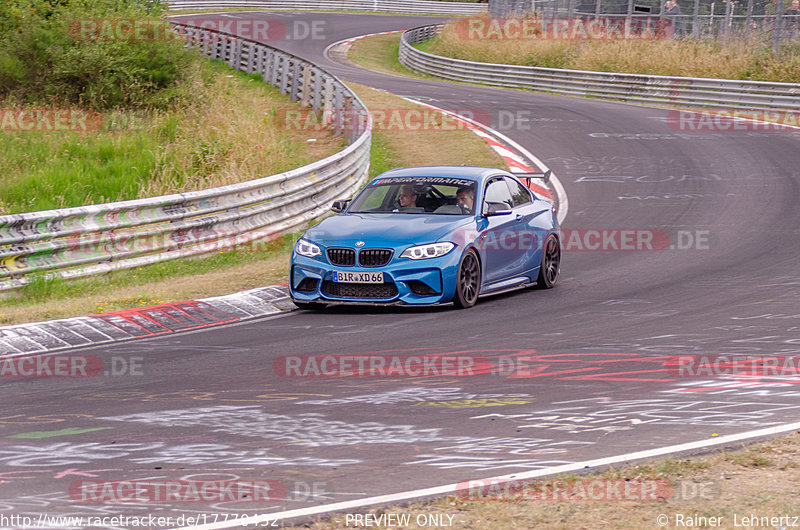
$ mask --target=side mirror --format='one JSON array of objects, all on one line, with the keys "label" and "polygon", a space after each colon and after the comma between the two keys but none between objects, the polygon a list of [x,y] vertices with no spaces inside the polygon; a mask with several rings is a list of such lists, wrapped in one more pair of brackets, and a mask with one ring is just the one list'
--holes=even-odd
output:
[{"label": "side mirror", "polygon": [[483,217],[495,216],[500,215],[509,215],[513,213],[511,209],[507,209],[507,205],[503,203],[487,202],[484,206],[483,213]]},{"label": "side mirror", "polygon": [[332,211],[339,213],[346,209],[351,199],[339,199],[341,200],[336,200],[332,203],[331,208]]}]

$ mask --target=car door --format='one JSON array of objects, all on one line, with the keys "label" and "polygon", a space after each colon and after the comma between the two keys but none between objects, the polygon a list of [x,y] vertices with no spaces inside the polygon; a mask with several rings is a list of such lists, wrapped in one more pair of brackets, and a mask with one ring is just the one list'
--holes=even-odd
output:
[{"label": "car door", "polygon": [[480,211],[482,215],[479,241],[484,269],[484,287],[490,288],[491,284],[519,276],[523,271],[523,264],[519,240],[523,225],[514,210],[514,201],[509,186],[504,177],[498,176],[490,179],[486,184]]},{"label": "car door", "polygon": [[548,232],[546,214],[550,212],[549,207],[536,200],[527,187],[515,179],[505,178],[510,190],[513,201],[514,211],[514,216],[520,223],[518,228],[519,258],[519,269],[533,281],[538,273],[538,268],[541,264],[542,243]]}]

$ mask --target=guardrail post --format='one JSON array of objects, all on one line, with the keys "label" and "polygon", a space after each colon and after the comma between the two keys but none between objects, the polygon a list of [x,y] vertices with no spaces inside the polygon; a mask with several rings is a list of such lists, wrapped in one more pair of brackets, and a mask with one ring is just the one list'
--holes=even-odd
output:
[{"label": "guardrail post", "polygon": [[283,58],[281,52],[274,51],[272,55],[272,65],[269,82],[275,86],[279,86],[279,80],[281,77],[282,64]]},{"label": "guardrail post", "polygon": [[292,80],[291,78],[290,99],[292,101],[298,101],[299,91],[301,87],[301,77],[300,73],[302,65],[299,61],[295,61],[291,68],[291,72]]},{"label": "guardrail post", "polygon": [[269,82],[272,72],[272,63],[273,51],[267,48],[266,52],[262,56],[262,77],[265,82]]},{"label": "guardrail post", "polygon": [[308,106],[311,98],[312,72],[312,69],[310,64],[303,64],[302,89],[301,96],[300,100],[303,105]]},{"label": "guardrail post", "polygon": [[258,50],[254,44],[247,42],[247,56],[246,54],[247,61],[247,73],[253,73],[257,57],[257,52]]},{"label": "guardrail post", "polygon": [[353,134],[356,130],[356,123],[355,116],[353,116],[353,96],[344,96],[344,118],[342,121],[342,127],[345,131],[349,126],[350,130],[350,135],[348,139],[348,143],[353,143],[354,138]]},{"label": "guardrail post", "polygon": [[322,99],[322,94],[323,86],[322,79],[323,77],[320,71],[316,68],[312,68],[313,74],[313,101],[312,106],[315,110],[319,110],[321,105]]},{"label": "guardrail post", "polygon": [[335,103],[335,98],[333,80],[329,77],[325,79],[323,97],[324,101],[323,106],[323,117],[322,119],[323,125],[328,126],[334,123],[335,117],[334,115],[335,111],[334,107]]},{"label": "guardrail post", "polygon": [[338,135],[342,133],[342,119],[343,99],[341,91],[342,89],[337,84],[334,89],[334,109],[335,113],[334,120],[334,134]]},{"label": "guardrail post", "polygon": [[207,55],[212,59],[217,59],[219,56],[219,49],[221,37],[217,36],[212,36],[210,32],[208,32],[208,50]]},{"label": "guardrail post", "polygon": [[198,30],[198,36],[197,34],[200,49],[203,54],[213,59],[215,57],[213,54],[213,48],[216,44],[216,38],[212,41],[210,33],[204,30]]},{"label": "guardrail post", "polygon": [[255,62],[253,68],[254,68],[253,72],[257,72],[263,74],[265,70],[265,54],[266,50],[263,46],[259,45],[255,45]]},{"label": "guardrail post", "polygon": [[230,66],[238,71],[242,70],[241,69],[241,59],[242,55],[243,41],[239,39],[234,37],[231,43],[231,59]]}]

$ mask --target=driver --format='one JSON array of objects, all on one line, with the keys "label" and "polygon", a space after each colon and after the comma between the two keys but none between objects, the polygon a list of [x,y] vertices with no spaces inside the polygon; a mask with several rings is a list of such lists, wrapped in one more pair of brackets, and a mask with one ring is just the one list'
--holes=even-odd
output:
[{"label": "driver", "polygon": [[404,185],[401,189],[401,191],[398,197],[399,203],[401,208],[407,208],[416,207],[416,203],[418,196],[414,189],[412,185]]},{"label": "driver", "polygon": [[458,189],[456,197],[458,205],[465,209],[470,213],[473,211],[475,196],[475,191],[473,186],[466,186]]}]

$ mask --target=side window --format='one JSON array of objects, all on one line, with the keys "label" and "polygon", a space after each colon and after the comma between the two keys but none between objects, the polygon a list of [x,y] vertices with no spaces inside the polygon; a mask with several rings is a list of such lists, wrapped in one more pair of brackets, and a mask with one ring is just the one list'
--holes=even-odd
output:
[{"label": "side window", "polygon": [[504,210],[513,208],[513,200],[508,186],[503,178],[499,177],[491,180],[487,186],[484,199],[485,203],[485,208],[491,211]]},{"label": "side window", "polygon": [[515,207],[531,203],[532,201],[531,195],[527,188],[522,185],[518,182],[508,178],[505,179],[509,186],[513,201],[513,206]]}]

